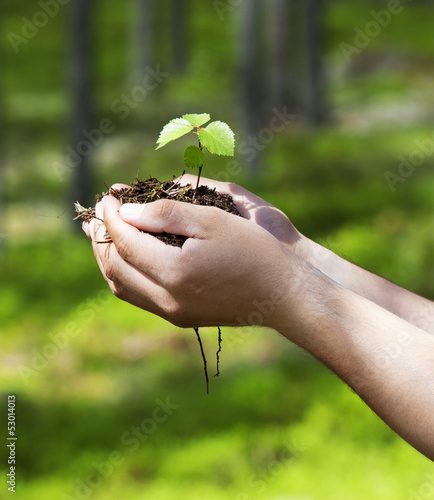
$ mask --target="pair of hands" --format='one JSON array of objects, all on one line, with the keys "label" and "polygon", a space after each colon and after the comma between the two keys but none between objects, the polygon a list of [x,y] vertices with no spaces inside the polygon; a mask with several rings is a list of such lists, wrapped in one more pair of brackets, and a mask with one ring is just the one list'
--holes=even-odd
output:
[{"label": "pair of hands", "polygon": [[[273,328],[309,352],[345,381],[391,428],[430,459],[434,461],[434,438],[432,418],[434,407],[433,357],[434,309],[433,303],[348,262],[300,234],[282,212],[239,186],[203,179],[204,183],[232,196],[244,218],[229,214],[219,209],[166,200],[140,205],[121,205],[114,197],[106,197],[96,207],[97,218],[82,226],[90,238],[100,269],[116,296],[146,310],[156,314],[181,327],[259,324]],[[167,245],[138,229],[156,233],[166,232],[188,236],[182,248]],[[183,183],[195,185],[196,176],[184,176]],[[102,243],[107,231],[113,243]]]},{"label": "pair of hands", "polygon": [[[219,209],[166,200],[162,200],[144,205],[121,205],[114,197],[105,197],[96,207],[96,219],[83,224],[83,229],[92,241],[93,250],[101,271],[114,294],[121,299],[160,316],[179,327],[254,324],[256,316],[251,314],[257,305],[270,298],[277,304],[287,293],[287,283],[294,282],[301,260],[295,253],[303,246],[304,238],[281,211],[238,185],[202,179],[202,183],[232,196],[243,218],[229,214]],[[139,229],[156,233],[165,232],[189,236],[182,248],[167,245]],[[275,313],[261,319],[262,324],[276,328],[278,308],[272,308]],[[197,176],[185,175],[182,184],[196,185]],[[110,234],[113,243],[103,243],[106,232]],[[124,185],[114,185],[118,189]]]}]

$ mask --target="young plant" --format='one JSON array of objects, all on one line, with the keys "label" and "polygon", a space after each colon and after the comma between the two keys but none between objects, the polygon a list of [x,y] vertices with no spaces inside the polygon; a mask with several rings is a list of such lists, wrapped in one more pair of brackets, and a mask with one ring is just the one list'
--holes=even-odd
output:
[{"label": "young plant", "polygon": [[233,156],[235,143],[234,134],[230,127],[225,123],[218,121],[211,122],[205,128],[204,125],[210,121],[210,115],[205,113],[200,114],[186,114],[179,118],[174,119],[164,126],[157,141],[158,149],[190,132],[198,135],[198,146],[192,145],[187,147],[184,152],[184,163],[187,168],[197,168],[199,169],[196,187],[196,193],[198,188],[205,157],[203,150],[206,149],[209,153],[226,156]]},{"label": "young plant", "polygon": [[[199,169],[194,198],[196,197],[202,170],[205,160],[204,149],[208,150],[208,153],[226,156],[234,156],[234,149],[235,143],[234,134],[230,127],[225,123],[218,121],[212,122],[205,126],[210,120],[210,115],[205,113],[200,114],[186,114],[179,118],[174,119],[164,126],[157,141],[158,149],[175,140],[189,133],[195,133],[198,137],[198,146],[192,145],[187,147],[184,152],[184,163],[187,168],[197,168]],[[205,375],[207,392],[208,394],[209,383],[206,359],[199,333],[199,328],[194,328],[200,347],[202,357]],[[218,327],[218,351],[216,352],[217,366],[217,371],[215,376],[219,376],[219,355],[221,351],[221,344],[222,340],[220,327]]]},{"label": "young plant", "polygon": [[[192,145],[186,148],[184,154],[184,163],[187,168],[199,168],[196,190],[192,196],[190,186],[183,188],[177,187],[178,182],[171,181],[164,183],[153,177],[145,181],[141,181],[137,177],[131,184],[129,188],[116,189],[107,187],[107,192],[97,195],[97,201],[108,195],[114,196],[122,203],[144,203],[166,198],[191,202],[201,203],[205,201],[236,215],[240,215],[232,199],[228,194],[220,193],[205,187],[196,199],[201,174],[205,159],[204,148],[213,154],[228,156],[234,156],[234,133],[226,123],[215,121],[206,125],[210,120],[210,114],[186,114],[181,117],[170,121],[162,130],[157,141],[158,149],[164,146],[168,143],[189,133],[195,133],[198,137],[198,146]],[[181,247],[186,238],[179,235],[163,233],[153,235],[167,244]],[[78,215],[76,219],[80,218],[85,221],[90,221],[96,217],[94,208],[86,208],[75,202],[75,209]],[[207,394],[209,389],[209,382],[206,359],[199,333],[199,328],[194,328],[199,344],[204,366]],[[219,368],[222,339],[220,326],[218,328],[218,349],[216,353],[216,366],[217,370],[215,376],[219,376]],[[96,241],[96,243],[109,244],[113,241],[107,232],[102,241]],[[189,193],[186,197],[185,191]]]}]

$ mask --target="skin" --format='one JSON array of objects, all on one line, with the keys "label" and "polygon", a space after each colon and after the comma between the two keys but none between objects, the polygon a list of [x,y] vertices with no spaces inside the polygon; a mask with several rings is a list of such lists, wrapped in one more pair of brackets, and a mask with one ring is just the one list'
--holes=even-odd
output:
[{"label": "skin", "polygon": [[[180,327],[257,324],[273,328],[320,360],[343,380],[398,434],[427,457],[434,461],[434,335],[434,304],[344,260],[301,234],[281,211],[239,186],[202,179],[203,183],[232,195],[244,219],[218,209],[165,200],[142,205],[122,205],[112,197],[106,197],[96,207],[97,215],[104,223],[96,219],[82,226],[92,242],[97,262],[105,279],[116,296],[163,318]],[[188,237],[182,248],[168,246],[140,230],[180,234]],[[112,244],[100,244],[107,230],[113,240]],[[184,176],[181,182],[195,185],[196,176]]]}]

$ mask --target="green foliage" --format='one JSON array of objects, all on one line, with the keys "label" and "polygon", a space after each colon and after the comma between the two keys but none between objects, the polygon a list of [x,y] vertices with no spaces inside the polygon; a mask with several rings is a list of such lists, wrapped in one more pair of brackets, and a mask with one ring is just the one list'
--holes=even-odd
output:
[{"label": "green foliage", "polygon": [[227,124],[219,121],[211,123],[205,128],[199,130],[199,140],[211,153],[219,155],[230,156],[234,156],[234,134]]},{"label": "green foliage", "polygon": [[177,118],[172,120],[163,128],[157,141],[159,145],[156,149],[158,149],[162,147],[168,143],[179,138],[188,133],[192,131],[194,127],[190,122],[183,118]]},{"label": "green foliage", "polygon": [[[86,304],[107,286],[90,254],[88,239],[59,236],[46,239],[48,222],[62,226],[70,216],[29,218],[31,213],[60,215],[64,209],[35,206],[35,199],[49,204],[66,198],[67,183],[53,178],[49,157],[64,153],[65,139],[58,124],[67,118],[63,83],[64,27],[68,13],[61,8],[57,16],[15,55],[6,35],[3,40],[5,63],[10,69],[2,90],[10,105],[5,132],[9,151],[16,151],[7,171],[2,233],[10,233],[0,257],[0,308],[2,352],[0,388],[5,395],[16,391],[21,405],[19,416],[21,437],[19,498],[53,500],[76,497],[77,480],[99,479],[92,464],[106,464],[112,451],[119,450],[124,461],[97,487],[88,490],[92,500],[157,498],[163,500],[177,498],[223,500],[230,498],[270,499],[284,497],[329,500],[408,500],[411,489],[422,495],[431,463],[398,438],[336,377],[286,341],[261,329],[230,330],[224,339],[221,378],[206,398],[196,340],[162,320],[114,298],[91,318]],[[430,65],[426,63],[434,46],[428,2],[413,2],[346,68],[330,85],[330,103],[346,117],[345,126],[312,133],[302,128],[280,136],[263,151],[267,171],[256,180],[238,175],[233,179],[284,211],[303,233],[368,269],[434,300],[432,156],[392,193],[383,179],[384,170],[396,171],[399,155],[409,156],[419,140],[432,135],[431,123],[418,128],[413,120],[355,129],[349,115],[368,122],[370,106],[383,114],[384,98],[393,98],[394,109],[410,104],[408,95],[431,89]],[[205,2],[195,1],[190,20],[194,28],[189,74],[173,76],[125,121],[111,114],[118,131],[105,139],[118,160],[96,162],[94,193],[103,190],[102,179],[108,184],[129,179],[153,160],[148,147],[132,139],[146,128],[145,144],[151,144],[164,102],[178,102],[182,109],[194,102],[206,102],[209,110],[237,122],[233,76],[237,70],[231,22],[217,23]],[[124,86],[128,38],[125,27],[130,15],[124,4],[104,0],[100,25],[109,29],[94,29],[101,49],[96,58],[97,112],[103,113]],[[353,42],[355,24],[364,27],[377,3],[331,1],[327,13],[328,57],[342,62],[341,41]],[[167,397],[181,406],[132,452],[121,441],[122,434],[149,422],[157,399]],[[20,376],[19,366],[31,366],[35,351],[52,357],[54,337],[61,339],[69,322],[77,323],[81,333],[66,340],[66,345],[25,383]],[[27,1],[5,0],[4,32],[22,32],[22,16],[29,16]],[[392,72],[377,72],[375,62],[381,62],[384,52],[403,61],[403,72],[396,63]],[[303,448],[299,454],[281,462],[279,447],[287,442]],[[171,148],[164,149],[159,167],[169,176],[174,173]],[[210,330],[207,354],[215,349],[215,330]],[[433,92],[425,92],[424,106],[433,107]],[[1,455],[3,477],[7,471],[6,449]],[[202,127],[191,115],[183,116],[192,125]]]},{"label": "green foliage", "polygon": [[195,127],[200,127],[206,123],[210,120],[210,115],[205,113],[203,114],[184,114],[182,118],[188,121]]},{"label": "green foliage", "polygon": [[230,127],[225,123],[218,121],[212,122],[205,127],[202,126],[210,120],[210,115],[205,113],[201,114],[185,114],[180,118],[173,119],[168,124],[164,126],[157,141],[158,149],[170,142],[179,138],[191,132],[198,135],[199,145],[187,147],[184,153],[184,163],[187,168],[202,168],[205,158],[202,150],[206,148],[210,153],[225,156],[234,156],[235,141],[234,134]]},{"label": "green foliage", "polygon": [[184,162],[186,167],[191,168],[198,168],[203,165],[205,157],[203,151],[198,147],[193,145],[188,147],[187,147],[184,153]]}]

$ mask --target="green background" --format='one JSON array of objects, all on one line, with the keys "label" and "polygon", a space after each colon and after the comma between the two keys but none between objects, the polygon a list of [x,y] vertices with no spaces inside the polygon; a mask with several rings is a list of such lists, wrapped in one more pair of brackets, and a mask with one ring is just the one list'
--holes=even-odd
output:
[{"label": "green background", "polygon": [[[344,384],[320,364],[274,332],[262,329],[224,329],[219,379],[211,377],[210,394],[206,396],[201,357],[193,330],[182,330],[112,297],[100,274],[85,235],[73,233],[69,174],[59,180],[52,163],[63,160],[68,143],[69,83],[68,9],[67,5],[15,55],[7,35],[22,30],[22,16],[32,16],[37,9],[35,2],[2,1],[1,27],[3,124],[0,289],[1,360],[0,367],[1,415],[5,415],[7,394],[17,395],[17,497],[30,500],[71,498],[114,499],[190,499],[407,500],[414,491],[428,499],[434,495],[431,463],[395,435]],[[430,299],[434,299],[433,237],[434,193],[432,153],[422,155],[422,162],[392,190],[385,179],[386,171],[397,175],[401,156],[416,158],[422,140],[434,147],[433,122],[434,33],[432,29],[434,10],[429,2],[406,3],[404,8],[348,65],[340,44],[354,42],[355,26],[363,28],[386,3],[329,1],[323,22],[326,28],[325,61],[330,119],[327,126],[312,130],[298,117],[263,148],[259,174],[251,176],[240,151],[235,159],[242,168],[230,175],[227,158],[211,158],[203,174],[242,184],[283,210],[303,233],[350,260]],[[156,153],[155,144],[160,128],[173,117],[186,113],[210,112],[212,119],[225,121],[234,129],[239,144],[246,140],[240,115],[237,69],[239,64],[238,19],[240,6],[220,20],[212,3],[195,1],[189,15],[189,58],[184,72],[172,72],[164,1],[156,14],[160,41],[154,61],[171,75],[122,121],[110,108],[111,103],[129,90],[131,12],[127,3],[99,0],[94,27],[94,106],[97,119],[112,118],[115,129],[92,154],[93,193],[105,190],[103,183],[130,182],[139,169],[141,175],[169,178],[182,172],[182,145],[171,145]],[[6,483],[6,417],[1,416],[0,498],[8,498]],[[217,329],[201,330],[212,376],[217,345]],[[168,400],[177,407],[163,422],[150,422],[159,402]],[[141,424],[149,431],[136,449],[121,438]]]}]

